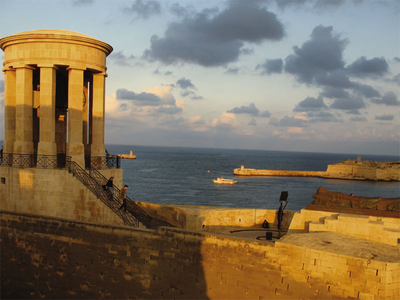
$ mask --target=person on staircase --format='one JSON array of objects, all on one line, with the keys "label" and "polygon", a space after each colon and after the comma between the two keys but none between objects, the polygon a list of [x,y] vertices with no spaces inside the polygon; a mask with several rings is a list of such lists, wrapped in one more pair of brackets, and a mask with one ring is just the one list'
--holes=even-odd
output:
[{"label": "person on staircase", "polygon": [[124,208],[124,212],[126,212],[127,208],[126,203],[126,191],[128,187],[128,185],[124,185],[123,189],[121,189],[120,196],[120,200],[122,201],[122,205],[120,206],[119,210],[122,208]]},{"label": "person on staircase", "polygon": [[114,177],[110,177],[106,185],[106,189],[109,194],[109,200],[111,201],[113,198],[113,181]]}]

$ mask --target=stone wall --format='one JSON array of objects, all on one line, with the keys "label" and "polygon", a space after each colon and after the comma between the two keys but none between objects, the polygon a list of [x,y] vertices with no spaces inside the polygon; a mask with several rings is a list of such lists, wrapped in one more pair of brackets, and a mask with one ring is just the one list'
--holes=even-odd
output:
[{"label": "stone wall", "polygon": [[[256,225],[261,225],[265,220],[274,227],[278,226],[277,210],[257,209],[234,208],[210,206],[200,206],[178,205],[161,204],[140,202],[135,202],[148,213],[155,218],[163,220],[179,228],[200,231],[207,231],[214,227],[227,226],[250,227]],[[285,210],[282,225],[282,230],[287,230],[291,222],[295,212]]]},{"label": "stone wall", "polygon": [[370,216],[366,215],[358,215],[343,213],[302,209],[301,211],[295,213],[289,228],[289,234],[294,233],[324,232],[329,231],[360,238],[367,240],[381,243],[387,245],[398,246],[400,239],[400,218]]},{"label": "stone wall", "polygon": [[43,217],[2,212],[1,217],[1,298],[86,298],[177,299],[335,299],[341,298],[376,299],[398,299],[400,265],[398,261],[360,258],[334,251],[337,237],[332,233],[314,234],[294,234],[286,236],[277,243],[237,239],[230,237],[172,228],[160,228],[156,231],[144,229],[134,229]]},{"label": "stone wall", "polygon": [[[13,212],[28,213],[77,220],[108,224],[123,225],[123,221],[76,178],[66,170],[29,168],[23,169],[7,167],[0,167],[0,209]],[[103,172],[107,178],[112,176],[116,177],[114,181],[116,186],[122,186],[122,169],[110,169]]]}]

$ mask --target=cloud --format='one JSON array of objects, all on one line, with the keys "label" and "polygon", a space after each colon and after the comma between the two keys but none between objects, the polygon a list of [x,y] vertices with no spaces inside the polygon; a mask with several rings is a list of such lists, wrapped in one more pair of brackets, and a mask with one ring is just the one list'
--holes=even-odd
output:
[{"label": "cloud", "polygon": [[358,98],[337,98],[339,99],[335,99],[333,103],[330,106],[330,108],[338,109],[343,110],[356,110],[360,109],[365,108],[365,104],[363,100],[364,99]]},{"label": "cloud", "polygon": [[349,119],[351,120],[349,121],[358,122],[365,122],[368,120],[364,117],[353,117]]},{"label": "cloud", "polygon": [[271,113],[267,110],[265,111],[260,114],[260,117],[268,118],[271,117]]},{"label": "cloud", "polygon": [[400,105],[400,101],[398,100],[397,95],[393,92],[388,92],[380,99],[373,99],[371,100],[373,103],[386,105],[389,106],[398,106]]},{"label": "cloud", "polygon": [[0,93],[4,93],[4,80],[0,80]]},{"label": "cloud", "polygon": [[176,84],[177,86],[183,89],[195,89],[196,87],[192,83],[190,79],[182,78],[180,79],[176,82]]},{"label": "cloud", "polygon": [[385,75],[389,72],[389,66],[387,62],[384,57],[378,58],[374,58],[369,60],[362,56],[355,61],[346,68],[351,76],[363,78],[369,77],[374,78]]},{"label": "cloud", "polygon": [[236,107],[232,109],[227,111],[228,113],[239,114],[248,114],[252,116],[258,116],[260,112],[259,109],[257,109],[254,103],[252,103],[248,106],[246,106]]},{"label": "cloud", "polygon": [[239,73],[240,69],[238,68],[227,68],[229,69],[225,72],[223,73],[226,74],[237,75]]},{"label": "cloud", "polygon": [[[286,57],[285,62],[285,71],[295,76],[299,82],[311,84],[316,82],[316,78],[320,76],[333,77],[332,79],[337,79],[328,73],[343,69],[345,63],[344,62],[342,53],[345,47],[348,43],[346,39],[341,39],[339,35],[333,34],[333,26],[326,27],[319,25],[313,29],[310,40],[305,42],[300,48],[296,46],[293,47],[294,53]],[[325,80],[331,78],[325,78]]]},{"label": "cloud", "polygon": [[253,126],[257,126],[256,120],[254,119],[253,119],[247,124]]},{"label": "cloud", "polygon": [[309,122],[311,123],[330,122],[337,122],[341,121],[337,119],[332,113],[324,111],[310,111],[307,113],[307,117],[310,118]]},{"label": "cloud", "polygon": [[140,18],[147,19],[154,15],[160,14],[161,12],[161,6],[159,2],[151,0],[141,1],[143,0],[136,0],[129,8],[125,8],[124,11],[128,13],[135,14],[138,19]]},{"label": "cloud", "polygon": [[205,10],[192,16],[185,18],[180,22],[174,22],[170,23],[162,38],[155,35],[151,37],[150,44],[150,48],[145,50],[143,57],[151,61],[159,61],[165,64],[186,63],[198,64],[206,67],[223,66],[238,59],[245,42],[259,44],[266,40],[280,40],[284,35],[284,28],[282,23],[278,20],[276,15],[270,12],[265,8],[261,7],[258,2],[240,2],[231,1],[225,10],[216,12],[215,10]]},{"label": "cloud", "polygon": [[390,114],[389,115],[385,114],[384,115],[378,116],[375,117],[376,120],[390,121],[394,119],[394,116]]},{"label": "cloud", "polygon": [[157,106],[161,104],[161,99],[157,96],[151,93],[147,93],[143,92],[138,94],[132,91],[130,91],[126,89],[118,89],[116,92],[117,99],[120,100],[129,100],[134,101],[135,105],[146,106]]},{"label": "cloud", "polygon": [[255,69],[257,70],[261,70],[260,74],[263,75],[267,74],[268,75],[275,73],[282,73],[283,67],[283,60],[281,59],[266,59],[264,63],[262,64],[258,64]]},{"label": "cloud", "polygon": [[308,125],[306,120],[298,118],[296,118],[292,116],[290,117],[286,116],[278,121],[276,118],[272,118],[269,123],[270,125],[278,127],[307,127]]},{"label": "cloud", "polygon": [[322,96],[319,96],[317,99],[312,97],[308,97],[302,101],[297,104],[293,111],[297,112],[316,111],[323,109],[326,109],[327,107],[324,102]]},{"label": "cloud", "polygon": [[136,58],[132,55],[128,57],[123,54],[123,51],[118,51],[120,52],[114,52],[109,55],[108,58],[109,59],[117,64],[117,65],[127,67],[132,67],[131,63],[129,62],[135,59]]}]

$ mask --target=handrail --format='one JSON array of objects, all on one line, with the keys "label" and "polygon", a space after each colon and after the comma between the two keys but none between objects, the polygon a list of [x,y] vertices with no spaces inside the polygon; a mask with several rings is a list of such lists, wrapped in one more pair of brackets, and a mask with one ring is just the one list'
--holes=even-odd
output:
[{"label": "handrail", "polygon": [[101,173],[94,169],[90,169],[90,173],[86,172],[83,168],[73,161],[69,162],[69,172],[71,173],[87,187],[91,191],[122,219],[129,225],[135,227],[139,227],[139,221],[144,224],[149,229],[151,225],[151,217],[146,214],[148,218],[147,219],[135,208],[136,204],[127,197],[127,211],[130,213],[125,213],[121,210],[119,210],[121,203],[119,200],[119,190],[114,184],[113,195],[111,198],[108,192],[102,188],[106,184],[107,180]]},{"label": "handrail", "polygon": [[[148,228],[152,227],[151,226],[151,223],[152,217],[151,217],[133,201],[128,197],[126,197],[127,201],[127,210],[132,214],[143,224]],[[95,180],[102,185],[105,185],[108,181],[108,179],[101,173],[98,170],[94,169],[90,169],[89,172],[90,176]],[[119,201],[120,189],[114,185],[113,186],[113,199],[117,198],[117,201]]]},{"label": "handrail", "polygon": [[71,157],[64,154],[51,155],[33,154],[6,153],[2,153],[0,160],[0,166],[14,167],[21,168],[35,168],[56,169],[54,168],[62,169],[67,167],[71,159]]},{"label": "handrail", "polygon": [[88,169],[110,169],[115,168],[119,169],[120,167],[120,160],[119,156],[115,155],[99,156],[86,155],[85,158],[85,168]]}]

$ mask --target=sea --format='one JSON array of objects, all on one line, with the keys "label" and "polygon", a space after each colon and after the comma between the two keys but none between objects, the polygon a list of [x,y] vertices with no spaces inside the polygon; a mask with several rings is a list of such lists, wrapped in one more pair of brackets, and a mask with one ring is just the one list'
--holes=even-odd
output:
[{"label": "sea", "polygon": [[[288,177],[245,177],[233,175],[233,170],[243,165],[247,168],[279,170],[314,171],[325,171],[328,165],[338,163],[346,159],[357,159],[358,155],[352,154],[319,153],[255,150],[223,149],[171,147],[140,146],[134,145],[109,145],[105,147],[110,154],[129,154],[131,150],[137,158],[133,160],[121,159],[121,165],[123,172],[123,183],[129,186],[127,193],[128,197],[134,200],[151,203],[244,208],[278,209],[280,205],[279,199],[282,191],[288,191],[288,196],[286,210],[298,211],[313,202],[313,196],[321,186],[330,191],[340,192],[357,196],[395,198],[400,197],[400,182],[392,182],[358,181],[316,178]],[[368,155],[360,155],[363,161],[369,160],[387,162],[400,161],[400,156]],[[212,180],[218,177],[237,180],[236,185],[215,185]],[[3,144],[0,140],[0,149]]]},{"label": "sea", "polygon": [[[279,170],[320,171],[325,171],[328,165],[338,163],[346,159],[357,159],[358,155],[352,154],[319,153],[297,152],[201,148],[157,147],[126,145],[106,145],[107,151],[111,154],[129,154],[131,150],[138,158],[133,160],[123,159],[121,163],[124,184],[130,185],[127,191],[129,198],[139,201],[152,203],[243,208],[278,209],[280,204],[279,199],[282,191],[288,191],[288,203],[286,209],[297,211],[309,205],[313,200],[313,196],[321,186],[330,191],[340,192],[357,196],[395,198],[400,196],[400,182],[357,181],[316,178],[286,177],[242,177],[233,175],[233,170],[243,165],[247,168]],[[400,156],[360,155],[363,161],[369,160],[386,162],[400,160]],[[218,177],[223,177],[237,181],[236,185],[215,185],[212,180]]]}]

